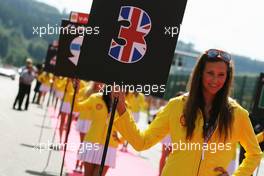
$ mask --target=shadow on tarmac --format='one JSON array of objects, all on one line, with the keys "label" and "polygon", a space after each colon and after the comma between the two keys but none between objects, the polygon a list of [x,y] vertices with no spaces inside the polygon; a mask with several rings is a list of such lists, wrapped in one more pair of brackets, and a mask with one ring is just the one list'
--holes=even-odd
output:
[{"label": "shadow on tarmac", "polygon": [[63,147],[63,144],[50,144],[49,146],[45,145],[37,144],[38,145],[23,144],[24,143],[20,144],[22,146],[35,149],[38,150],[50,150],[57,151],[61,151]]},{"label": "shadow on tarmac", "polygon": [[40,147],[36,145],[24,144],[23,143],[19,145],[30,148],[33,148]]},{"label": "shadow on tarmac", "polygon": [[[29,170],[26,170],[25,172],[31,175],[42,176],[57,176],[60,174],[58,173],[47,172],[45,171],[41,172]],[[65,173],[64,175],[66,176]]]},{"label": "shadow on tarmac", "polygon": [[48,126],[44,126],[42,127],[41,125],[37,124],[33,126],[46,129],[54,129],[52,127]]}]

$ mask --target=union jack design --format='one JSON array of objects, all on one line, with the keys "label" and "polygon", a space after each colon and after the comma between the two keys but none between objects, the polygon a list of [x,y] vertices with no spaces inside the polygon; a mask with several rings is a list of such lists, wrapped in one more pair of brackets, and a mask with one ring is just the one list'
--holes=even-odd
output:
[{"label": "union jack design", "polygon": [[147,45],[145,40],[145,36],[150,32],[151,28],[151,20],[148,14],[143,10],[139,8],[131,6],[122,6],[120,10],[118,21],[127,21],[130,23],[128,27],[124,26],[121,26],[119,32],[118,38],[126,40],[125,41],[125,45],[120,45],[113,39],[112,39],[109,51],[109,56],[114,59],[120,62],[125,63],[133,63],[137,62],[142,59],[145,54],[147,49]]}]

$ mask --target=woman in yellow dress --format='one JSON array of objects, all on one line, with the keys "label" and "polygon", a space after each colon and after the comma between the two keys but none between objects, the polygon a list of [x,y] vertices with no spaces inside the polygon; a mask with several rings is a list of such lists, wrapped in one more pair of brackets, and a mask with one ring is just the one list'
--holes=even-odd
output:
[{"label": "woman in yellow dress", "polygon": [[235,144],[239,142],[245,149],[246,153],[245,158],[238,168],[233,174],[233,176],[247,176],[251,175],[260,162],[262,154],[249,119],[248,112],[235,101],[228,97],[232,86],[234,67],[232,62],[231,55],[226,52],[215,49],[210,49],[201,55],[192,73],[189,86],[189,93],[179,97],[172,98],[166,106],[160,111],[155,119],[146,130],[141,132],[136,125],[129,111],[126,107],[124,94],[119,92],[113,93],[113,96],[120,98],[117,106],[117,110],[119,117],[115,119],[115,126],[124,138],[138,151],[145,150],[154,145],[168,134],[171,136],[172,144],[172,151],[169,155],[161,175],[164,176],[225,176],[229,175],[226,170],[233,156],[233,151],[236,149]]},{"label": "woman in yellow dress", "polygon": [[[90,96],[86,101],[79,103],[78,107],[80,108],[80,112],[84,112],[81,114],[86,117],[86,119],[91,121],[89,129],[85,135],[84,140],[81,147],[79,151],[78,159],[84,162],[85,170],[85,176],[97,176],[100,167],[103,151],[104,146],[109,122],[110,108],[112,103],[111,98],[109,94],[101,93],[95,93]],[[102,175],[105,176],[109,167],[114,168],[116,164],[116,156],[118,144],[121,142],[118,137],[115,128],[113,128],[107,153]]]}]

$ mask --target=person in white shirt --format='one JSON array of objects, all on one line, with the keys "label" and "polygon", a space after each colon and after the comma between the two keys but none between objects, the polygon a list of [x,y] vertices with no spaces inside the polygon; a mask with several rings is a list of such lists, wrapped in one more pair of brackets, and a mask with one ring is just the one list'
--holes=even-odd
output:
[{"label": "person in white shirt", "polygon": [[35,75],[34,70],[32,64],[32,60],[28,58],[26,61],[26,66],[22,71],[19,78],[19,88],[18,93],[16,97],[15,101],[13,105],[13,109],[17,109],[16,108],[17,101],[18,103],[18,109],[16,110],[22,110],[22,108],[21,108],[25,95],[27,95],[27,98],[24,110],[27,110],[29,105],[29,101],[31,86],[32,81],[35,79]]}]

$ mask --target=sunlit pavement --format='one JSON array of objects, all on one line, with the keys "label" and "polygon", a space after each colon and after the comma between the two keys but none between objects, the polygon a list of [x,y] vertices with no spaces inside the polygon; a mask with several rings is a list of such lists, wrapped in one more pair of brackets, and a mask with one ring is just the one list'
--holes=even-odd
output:
[{"label": "sunlit pavement", "polygon": [[[18,80],[12,81],[10,78],[0,77],[0,86],[1,90],[0,97],[0,137],[1,141],[0,160],[1,165],[0,168],[0,176],[13,176],[36,175],[45,175],[50,176],[55,175],[59,175],[60,171],[61,159],[61,154],[56,151],[52,152],[51,160],[45,172],[43,172],[45,166],[47,161],[49,150],[43,150],[41,151],[35,148],[38,143],[40,134],[41,125],[44,115],[44,110],[33,104],[30,104],[28,111],[17,111],[12,109],[13,102],[17,93],[18,89]],[[46,142],[52,138],[53,129],[51,128],[51,124],[48,120],[44,127],[43,135],[40,142]],[[30,95],[33,97],[33,94]]]}]

